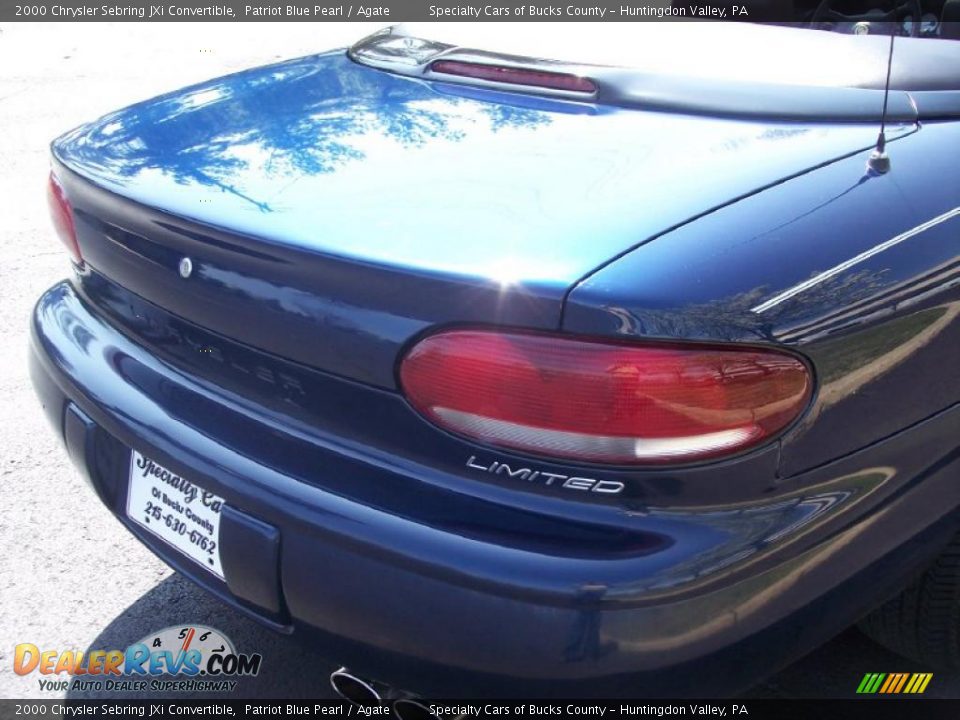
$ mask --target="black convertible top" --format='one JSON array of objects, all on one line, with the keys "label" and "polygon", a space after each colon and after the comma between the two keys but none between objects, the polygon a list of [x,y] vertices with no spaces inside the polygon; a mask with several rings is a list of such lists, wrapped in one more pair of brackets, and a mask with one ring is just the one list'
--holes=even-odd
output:
[{"label": "black convertible top", "polygon": [[[780,26],[739,23],[667,22],[659,23],[556,23],[544,32],[531,33],[529,23],[409,23],[392,27],[391,37],[429,40],[442,50],[420,63],[365,51],[382,34],[363,40],[350,50],[354,60],[403,74],[450,80],[432,73],[430,65],[439,58],[547,69],[589,77],[598,85],[594,101],[615,105],[722,115],[853,122],[880,120],[890,38],[879,35],[859,36]],[[895,39],[888,118],[899,121],[960,118],[960,41],[899,37]],[[489,81],[456,79],[470,84],[498,87]],[[531,88],[538,94],[559,94]]]}]

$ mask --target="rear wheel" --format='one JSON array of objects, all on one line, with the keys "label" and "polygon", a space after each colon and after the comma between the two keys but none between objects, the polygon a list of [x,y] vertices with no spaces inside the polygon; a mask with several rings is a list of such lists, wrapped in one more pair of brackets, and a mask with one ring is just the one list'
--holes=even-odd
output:
[{"label": "rear wheel", "polygon": [[874,611],[860,622],[859,627],[868,636],[897,653],[935,668],[953,671],[960,671],[960,535],[958,535],[923,575],[902,593]]}]

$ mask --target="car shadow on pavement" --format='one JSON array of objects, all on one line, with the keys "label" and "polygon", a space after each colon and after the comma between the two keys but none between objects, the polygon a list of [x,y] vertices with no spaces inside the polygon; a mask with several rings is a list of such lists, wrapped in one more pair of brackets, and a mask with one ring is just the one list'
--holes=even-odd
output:
[{"label": "car shadow on pavement", "polygon": [[[66,699],[156,699],[159,695],[166,699],[227,699],[231,698],[312,699],[334,698],[328,679],[334,667],[293,637],[282,635],[263,627],[197,587],[181,575],[174,573],[145,594],[107,625],[90,644],[86,651],[124,649],[148,635],[171,626],[204,625],[218,630],[231,640],[238,653],[260,653],[263,657],[259,674],[254,677],[239,677],[235,692],[158,692],[149,688],[150,680],[184,680],[185,676],[148,676],[147,687],[144,691],[108,690],[105,684],[101,689],[74,689],[73,684],[66,694]],[[130,679],[118,675],[114,681]],[[95,680],[94,675],[79,679]]]}]

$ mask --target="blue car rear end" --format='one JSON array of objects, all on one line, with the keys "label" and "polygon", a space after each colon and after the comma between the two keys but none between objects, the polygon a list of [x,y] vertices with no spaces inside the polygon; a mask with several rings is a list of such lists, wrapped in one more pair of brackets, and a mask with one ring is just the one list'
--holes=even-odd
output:
[{"label": "blue car rear end", "polygon": [[[80,258],[72,278],[47,291],[33,317],[32,377],[47,414],[99,497],[131,532],[173,567],[231,605],[279,631],[310,635],[321,653],[365,676],[428,695],[729,695],[829,638],[904,587],[956,532],[960,284],[956,282],[959,170],[942,148],[960,144],[957,122],[895,120],[888,132],[902,170],[888,178],[863,175],[877,130],[874,122],[672,112],[392,74],[334,52],[240,73],[132,106],[63,136],[53,145],[54,173],[71,210]],[[810,391],[792,419],[768,438],[716,457],[652,465],[573,460],[481,441],[436,426],[405,397],[401,365],[423,339],[458,328],[627,344],[646,341],[777,354],[806,369]],[[132,450],[224,500],[217,540],[222,573],[203,567],[131,517],[129,497]],[[922,230],[880,252],[871,250],[926,223]]]}]

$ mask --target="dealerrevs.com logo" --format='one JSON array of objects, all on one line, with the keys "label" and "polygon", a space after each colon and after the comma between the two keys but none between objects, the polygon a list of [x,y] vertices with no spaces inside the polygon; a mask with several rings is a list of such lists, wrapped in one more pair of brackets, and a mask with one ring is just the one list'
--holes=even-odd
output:
[{"label": "dealerrevs.com logo", "polygon": [[233,691],[237,685],[236,677],[258,675],[262,661],[261,654],[238,653],[230,639],[216,629],[197,625],[193,626],[172,626],[151,634],[123,649],[85,651],[42,649],[31,643],[17,644],[14,655],[14,671],[22,676],[38,673],[39,690],[59,692],[70,691],[154,692],[161,691],[195,692],[200,691]]}]

